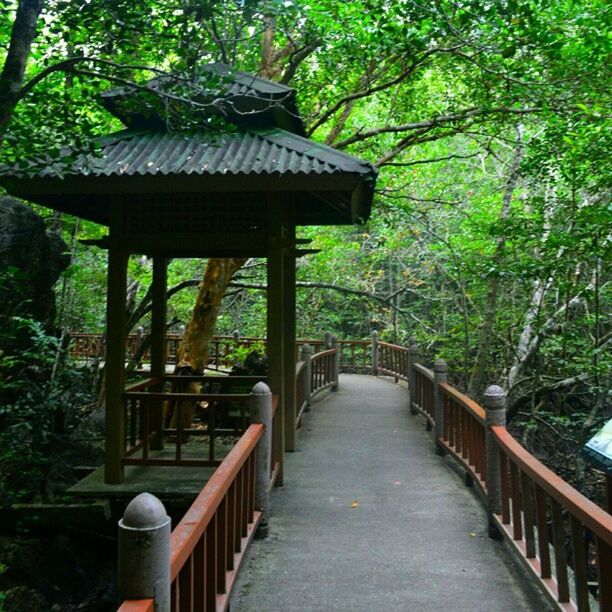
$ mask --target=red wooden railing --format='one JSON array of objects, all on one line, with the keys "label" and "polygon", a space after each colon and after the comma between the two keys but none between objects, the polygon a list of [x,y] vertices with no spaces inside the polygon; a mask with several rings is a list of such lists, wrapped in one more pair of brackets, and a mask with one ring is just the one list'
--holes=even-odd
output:
[{"label": "red wooden railing", "polygon": [[[593,595],[597,594],[599,609],[603,611],[612,610],[612,516],[582,495],[566,482],[543,465],[522,447],[503,426],[492,426],[492,438],[499,449],[502,490],[502,514],[494,517],[498,525],[515,545],[520,555],[525,558],[533,573],[563,610],[589,611]],[[573,593],[569,583],[568,564],[571,566],[574,584]],[[551,547],[555,562],[551,564]],[[568,560],[568,548],[572,554]]]},{"label": "red wooden railing", "polygon": [[[183,518],[172,532],[171,549],[171,608],[174,612],[227,610],[230,596],[245,551],[259,523],[260,513],[255,511],[255,454],[257,445],[264,432],[264,425],[251,425],[214,473]],[[153,600],[125,601],[118,612],[148,612],[153,610]]]},{"label": "red wooden railing", "polygon": [[446,449],[466,470],[484,493],[485,488],[486,474],[486,458],[485,441],[486,419],[484,409],[474,401],[459,392],[447,383],[441,383],[440,388],[443,410],[442,438],[440,442]]}]

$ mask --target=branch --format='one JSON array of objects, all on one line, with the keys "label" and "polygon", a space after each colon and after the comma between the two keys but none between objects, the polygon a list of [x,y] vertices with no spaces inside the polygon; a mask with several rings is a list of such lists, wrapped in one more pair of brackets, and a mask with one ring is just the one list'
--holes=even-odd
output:
[{"label": "branch", "polygon": [[454,122],[461,121],[476,117],[487,116],[493,114],[500,114],[521,115],[537,113],[543,111],[542,107],[513,108],[503,107],[496,107],[488,109],[478,108],[474,107],[455,113],[447,115],[441,115],[432,119],[395,126],[388,126],[366,131],[358,131],[352,136],[342,141],[335,146],[339,149],[344,148],[351,144],[365,140],[369,138],[388,133],[399,133],[409,131],[419,130],[425,128],[430,129]]},{"label": "branch", "polygon": [[449,48],[436,48],[427,52],[419,59],[412,63],[409,67],[405,69],[395,78],[375,86],[371,86],[343,97],[337,102],[314,122],[307,132],[308,136],[312,135],[316,129],[324,123],[343,106],[352,101],[366,97],[389,88],[401,82],[407,78],[431,56],[437,53],[448,53],[462,47],[459,45]]}]

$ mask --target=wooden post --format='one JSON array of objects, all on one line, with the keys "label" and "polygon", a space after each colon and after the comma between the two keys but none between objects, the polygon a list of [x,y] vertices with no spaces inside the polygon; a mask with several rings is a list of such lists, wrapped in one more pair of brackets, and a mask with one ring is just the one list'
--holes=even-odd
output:
[{"label": "wooden post", "polygon": [[258,444],[256,455],[255,496],[255,510],[262,512],[256,535],[258,539],[266,538],[269,534],[270,506],[270,482],[272,439],[272,396],[269,386],[262,382],[258,382],[253,388],[250,397],[250,421],[254,424],[263,424],[265,428],[264,434]]},{"label": "wooden post", "polygon": [[441,457],[445,454],[444,449],[441,443],[443,428],[443,396],[440,387],[441,384],[447,382],[447,363],[442,359],[437,359],[434,364],[434,408],[435,430],[434,434],[435,442],[435,453]]},{"label": "wooden post", "polygon": [[379,341],[379,335],[377,331],[372,331],[372,346],[371,350],[372,356],[372,373],[375,377],[378,375],[379,347],[378,343]]},{"label": "wooden post", "polygon": [[308,412],[311,410],[312,394],[312,357],[314,353],[313,347],[306,343],[301,348],[301,359],[304,363],[304,396],[306,404],[305,411]]},{"label": "wooden post", "polygon": [[283,451],[285,447],[284,375],[284,367],[283,316],[284,312],[283,303],[284,296],[283,287],[283,267],[284,260],[282,248],[282,211],[277,201],[273,200],[269,202],[268,211],[267,266],[267,348],[268,370],[268,384],[273,394],[278,397],[278,402],[274,430],[275,447],[278,452],[280,464],[277,485],[282,487],[283,479]]},{"label": "wooden post", "polygon": [[[166,293],[167,289],[167,259],[156,257],[153,260],[152,293],[151,338],[151,376],[157,378],[164,377],[167,359],[166,327],[167,311]],[[164,442],[162,433],[163,425],[163,400],[152,401],[150,408],[151,412],[150,418],[151,430],[156,433],[151,442],[151,448],[157,450],[163,449]],[[163,391],[163,383],[155,387],[154,391]]]},{"label": "wooden post", "polygon": [[333,357],[332,374],[332,379],[334,383],[331,388],[332,392],[338,391],[339,379],[340,348],[338,339],[335,335],[332,338],[332,348],[336,351]]},{"label": "wooden post", "polygon": [[123,395],[125,382],[126,326],[127,269],[129,255],[127,250],[122,247],[122,217],[118,205],[114,204],[111,210],[110,241],[108,256],[107,299],[107,316],[105,372],[105,483],[116,484],[123,482],[124,477],[122,461],[124,450],[124,435],[125,429],[123,403]]},{"label": "wooden post", "polygon": [[418,361],[418,351],[415,338],[410,336],[409,340],[408,355],[408,374],[409,396],[409,408],[412,415],[418,414],[418,410],[413,405],[413,401],[416,385],[416,375],[413,367]]},{"label": "wooden post", "polygon": [[332,336],[331,332],[326,332],[324,336],[324,350],[328,350],[332,348]]},{"label": "wooden post", "polygon": [[284,365],[285,451],[294,452],[297,446],[296,407],[296,272],[295,245],[295,228],[290,213],[286,212],[284,216],[285,221],[284,232],[283,274],[284,278],[283,287],[283,338],[284,346],[283,351]]},{"label": "wooden post", "polygon": [[495,425],[506,426],[506,418],[507,398],[503,389],[496,385],[491,385],[486,390],[484,396],[484,403],[486,414],[485,446],[486,450],[486,480],[488,503],[488,535],[493,539],[501,539],[501,535],[493,520],[493,515],[499,515],[502,509],[501,488],[500,457],[499,449],[492,436],[491,427]]}]

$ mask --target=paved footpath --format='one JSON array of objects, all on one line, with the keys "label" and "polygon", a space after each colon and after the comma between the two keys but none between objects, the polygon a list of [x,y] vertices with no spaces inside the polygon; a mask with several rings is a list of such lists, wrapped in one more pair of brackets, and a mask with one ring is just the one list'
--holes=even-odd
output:
[{"label": "paved footpath", "polygon": [[449,466],[449,460],[434,455],[431,435],[425,432],[422,418],[409,415],[406,390],[388,381],[368,376],[342,375],[339,390],[316,400],[300,431],[298,451],[286,455],[285,486],[274,491],[270,538],[254,543],[242,569],[231,606],[232,612],[355,611],[460,611],[515,612],[550,609],[503,544],[487,538],[485,511],[473,491],[464,487],[460,475]]}]

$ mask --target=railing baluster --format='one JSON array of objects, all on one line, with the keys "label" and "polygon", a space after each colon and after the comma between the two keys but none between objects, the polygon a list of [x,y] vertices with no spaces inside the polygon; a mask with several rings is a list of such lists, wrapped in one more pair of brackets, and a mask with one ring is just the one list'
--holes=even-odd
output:
[{"label": "railing baluster", "polygon": [[522,527],[521,502],[519,471],[516,465],[513,461],[510,461],[510,480],[511,498],[512,516],[513,538],[515,540],[521,540],[523,534]]},{"label": "railing baluster", "polygon": [[205,612],[204,606],[205,600],[205,533],[198,541],[193,552],[193,608],[194,612]]},{"label": "railing baluster", "polygon": [[508,459],[505,453],[500,448],[500,479],[502,503],[502,520],[503,524],[510,524],[510,501],[509,496],[510,492],[508,466]]},{"label": "railing baluster", "polygon": [[236,485],[234,481],[230,487],[227,494],[228,506],[228,514],[227,519],[228,527],[227,532],[228,536],[227,541],[227,549],[228,553],[227,560],[227,570],[231,571],[231,570],[235,569],[234,560],[236,532]]},{"label": "railing baluster", "polygon": [[205,610],[208,612],[216,609],[216,587],[217,557],[216,534],[216,515],[214,515],[209,524],[206,530],[206,572],[205,595]]},{"label": "railing baluster", "polygon": [[612,546],[605,543],[602,539],[598,537],[596,547],[599,591],[598,595],[600,610],[604,611],[612,609],[612,581],[609,576],[612,576]]},{"label": "railing baluster", "polygon": [[532,488],[532,482],[526,474],[522,471],[521,477],[523,508],[526,555],[527,558],[534,558],[536,554],[535,549],[534,526],[535,516]]},{"label": "railing baluster", "polygon": [[227,558],[228,552],[226,547],[227,545],[227,498],[223,498],[217,510],[216,517],[216,537],[217,553],[216,557],[217,569],[216,592],[224,595],[226,591],[226,576]]},{"label": "railing baluster", "polygon": [[178,605],[180,612],[192,610],[193,596],[193,559],[191,556],[179,573],[178,584],[178,593],[179,591]]},{"label": "railing baluster", "polygon": [[552,521],[553,539],[555,562],[555,572],[558,591],[557,598],[558,602],[564,603],[569,601],[569,592],[567,566],[567,559],[565,545],[565,532],[562,515],[562,509],[560,505],[556,500],[551,499],[552,515]]},{"label": "railing baluster", "polygon": [[572,555],[576,596],[576,601],[579,612],[590,612],[589,600],[585,540],[584,529],[580,521],[570,514],[571,539],[572,547]]},{"label": "railing baluster", "polygon": [[551,578],[551,569],[549,543],[548,530],[547,507],[547,496],[539,486],[535,485],[535,501],[536,519],[538,534],[538,553],[540,561],[540,576],[545,579]]}]

